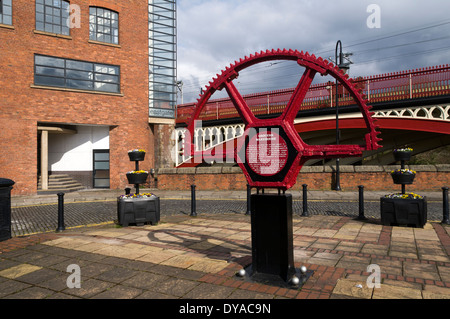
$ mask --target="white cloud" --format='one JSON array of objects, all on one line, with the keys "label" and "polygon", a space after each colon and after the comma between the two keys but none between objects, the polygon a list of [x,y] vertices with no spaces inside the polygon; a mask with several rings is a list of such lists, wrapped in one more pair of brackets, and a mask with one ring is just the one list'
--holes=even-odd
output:
[{"label": "white cloud", "polygon": [[[257,51],[275,48],[289,48],[308,51],[324,58],[333,57],[337,39],[341,40],[345,51],[354,52],[350,76],[371,75],[439,64],[447,64],[449,59],[446,46],[449,40],[444,38],[450,32],[450,21],[447,15],[450,10],[450,0],[411,1],[407,0],[336,0],[332,1],[316,0],[179,0],[177,10],[178,26],[178,78],[184,82],[185,102],[192,101],[193,97],[197,98],[201,86],[205,86],[213,77],[232,62]],[[278,80],[271,81],[268,74],[266,82],[287,86],[291,77],[293,87],[296,83],[293,70],[284,64],[280,64],[273,67],[259,67],[259,76],[269,70],[274,70]],[[381,10],[381,28],[368,29],[366,22],[370,14],[366,11],[368,4],[377,3]],[[257,79],[253,79],[247,88],[257,90]],[[448,22],[439,27],[429,27],[441,22]],[[286,74],[285,82],[280,81],[280,74]],[[410,44],[419,41],[429,41],[420,43]]]}]

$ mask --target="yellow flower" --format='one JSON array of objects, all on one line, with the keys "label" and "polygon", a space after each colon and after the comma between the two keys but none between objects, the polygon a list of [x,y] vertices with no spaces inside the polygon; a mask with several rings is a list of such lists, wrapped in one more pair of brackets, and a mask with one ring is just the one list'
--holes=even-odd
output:
[{"label": "yellow flower", "polygon": [[408,147],[408,148],[395,149],[394,152],[412,152],[413,150],[413,149]]},{"label": "yellow flower", "polygon": [[126,174],[141,174],[143,173],[148,174],[148,171],[140,170],[136,171],[131,171]]},{"label": "yellow flower", "polygon": [[414,174],[415,176],[416,172],[416,171],[408,169],[398,169],[391,171],[391,174]]}]

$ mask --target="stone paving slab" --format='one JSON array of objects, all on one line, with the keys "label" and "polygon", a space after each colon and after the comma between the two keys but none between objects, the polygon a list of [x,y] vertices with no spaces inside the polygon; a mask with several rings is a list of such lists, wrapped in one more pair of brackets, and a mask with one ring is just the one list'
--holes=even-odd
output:
[{"label": "stone paving slab", "polygon": [[[245,299],[252,298],[275,299],[439,299],[450,298],[450,239],[447,226],[439,223],[428,223],[424,229],[380,225],[376,220],[359,221],[345,216],[329,216],[293,217],[294,260],[296,267],[305,266],[313,273],[300,290],[248,281],[236,276],[237,271],[251,264],[251,237],[250,216],[242,214],[203,214],[197,218],[184,215],[163,216],[159,225],[152,225],[121,227],[114,224],[77,228],[58,233],[52,232],[14,238],[0,243],[0,299],[178,299]],[[79,265],[81,272],[81,288],[68,288],[67,281],[71,273],[67,271],[68,265]],[[380,288],[369,286],[375,276],[369,265],[378,265]]]}]

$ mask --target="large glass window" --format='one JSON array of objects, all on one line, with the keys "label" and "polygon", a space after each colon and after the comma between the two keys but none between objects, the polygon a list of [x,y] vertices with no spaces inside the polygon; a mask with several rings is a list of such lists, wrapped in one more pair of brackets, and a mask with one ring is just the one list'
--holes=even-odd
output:
[{"label": "large glass window", "polygon": [[120,67],[118,66],[103,64],[74,60],[40,55],[35,55],[35,78],[34,80],[36,85],[51,86],[74,89],[116,93],[120,93]]},{"label": "large glass window", "polygon": [[69,6],[69,2],[62,0],[36,0],[36,30],[59,34],[66,35],[70,35],[69,22],[69,13],[70,15]]},{"label": "large glass window", "polygon": [[115,44],[119,44],[119,18],[118,13],[104,8],[94,7],[90,7],[90,39],[92,40],[109,43]]},{"label": "large glass window", "polygon": [[0,24],[11,25],[12,25],[12,0],[0,0]]},{"label": "large glass window", "polygon": [[151,0],[149,3],[149,102],[149,115],[153,117],[175,118],[176,98],[177,91],[176,80],[176,5],[175,0]]}]

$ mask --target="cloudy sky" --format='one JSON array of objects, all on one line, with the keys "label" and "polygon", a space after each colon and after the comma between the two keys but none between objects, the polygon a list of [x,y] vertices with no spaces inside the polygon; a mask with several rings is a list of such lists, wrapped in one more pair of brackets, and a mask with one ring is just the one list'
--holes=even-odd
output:
[{"label": "cloudy sky", "polygon": [[[200,91],[215,75],[236,60],[262,50],[283,48],[307,51],[321,57],[334,60],[336,43],[340,39],[343,45],[343,52],[354,53],[350,58],[353,63],[349,73],[353,77],[379,74],[450,63],[450,1],[445,0],[263,0],[177,0],[178,62],[178,80],[183,81],[183,102],[188,103],[197,100]],[[255,66],[242,71],[238,79],[234,82],[242,94],[246,94],[296,86],[303,71],[294,63],[282,61],[276,61]],[[222,97],[221,93],[216,93],[213,98]],[[316,82],[326,82],[318,78]]]}]

